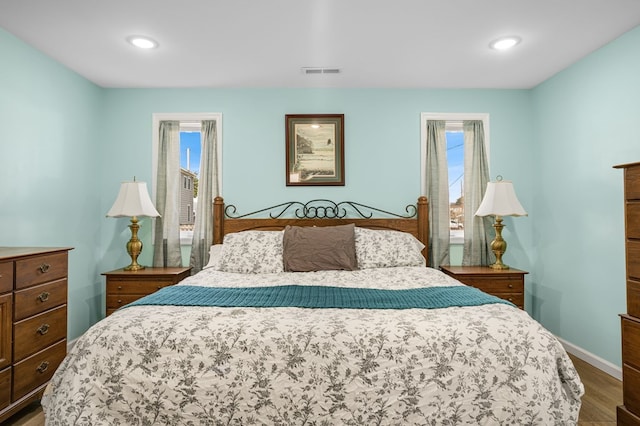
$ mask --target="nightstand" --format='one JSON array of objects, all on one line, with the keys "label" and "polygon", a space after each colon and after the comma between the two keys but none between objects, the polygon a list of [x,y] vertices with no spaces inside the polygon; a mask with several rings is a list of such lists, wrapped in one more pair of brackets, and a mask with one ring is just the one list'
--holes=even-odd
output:
[{"label": "nightstand", "polygon": [[440,268],[444,273],[468,285],[479,289],[485,292],[509,301],[521,309],[524,309],[524,275],[529,273],[528,272],[516,269],[497,270],[486,266],[457,266],[441,265]]},{"label": "nightstand", "polygon": [[166,268],[146,267],[145,269],[134,271],[128,271],[120,269],[101,274],[106,276],[106,315],[108,316],[116,310],[121,307],[156,291],[164,287],[174,285],[190,275],[191,267],[174,267]]}]

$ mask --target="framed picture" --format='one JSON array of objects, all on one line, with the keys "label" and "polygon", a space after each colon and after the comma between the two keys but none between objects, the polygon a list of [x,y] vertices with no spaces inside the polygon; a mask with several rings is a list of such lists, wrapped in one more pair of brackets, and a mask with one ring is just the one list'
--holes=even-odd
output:
[{"label": "framed picture", "polygon": [[345,186],[344,169],[344,114],[298,114],[285,116],[286,126],[286,186],[292,186]]}]

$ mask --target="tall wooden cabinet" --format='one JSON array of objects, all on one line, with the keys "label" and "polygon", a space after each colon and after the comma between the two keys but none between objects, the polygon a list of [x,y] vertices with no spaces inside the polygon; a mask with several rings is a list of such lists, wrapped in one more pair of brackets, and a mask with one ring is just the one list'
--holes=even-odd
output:
[{"label": "tall wooden cabinet", "polygon": [[0,424],[25,406],[41,397],[46,385],[66,354],[67,334],[67,302],[68,252],[71,248],[0,247]]},{"label": "tall wooden cabinet", "polygon": [[626,283],[627,313],[621,315],[622,357],[623,371],[623,405],[617,407],[617,424],[640,426],[640,162],[613,166],[624,170],[625,241],[626,263]]}]

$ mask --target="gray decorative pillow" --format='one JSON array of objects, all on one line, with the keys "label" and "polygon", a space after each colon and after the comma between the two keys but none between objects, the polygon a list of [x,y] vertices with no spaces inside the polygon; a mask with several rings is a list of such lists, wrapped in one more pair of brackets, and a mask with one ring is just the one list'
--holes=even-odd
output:
[{"label": "gray decorative pillow", "polygon": [[309,227],[287,226],[284,231],[283,246],[284,271],[301,272],[328,270],[353,270],[358,269],[355,248],[355,228],[353,224],[345,225],[321,227]]},{"label": "gray decorative pillow", "polygon": [[244,231],[240,232],[228,234],[223,239],[222,250],[217,269],[224,272],[247,273],[277,273],[283,271],[282,243],[283,235],[283,231]]},{"label": "gray decorative pillow", "polygon": [[358,265],[360,269],[393,267],[408,266],[426,266],[426,261],[421,252],[425,246],[419,240],[409,233],[399,231],[387,230],[374,230],[365,228],[355,227],[355,242]]}]

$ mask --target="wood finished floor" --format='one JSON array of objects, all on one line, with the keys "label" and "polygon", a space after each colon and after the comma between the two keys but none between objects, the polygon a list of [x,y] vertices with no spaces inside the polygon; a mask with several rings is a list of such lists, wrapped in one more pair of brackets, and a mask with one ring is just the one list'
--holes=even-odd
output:
[{"label": "wood finished floor", "polygon": [[[578,358],[571,356],[575,366],[585,386],[585,395],[582,402],[578,426],[610,426],[616,424],[616,406],[622,404],[622,386],[621,382]],[[27,407],[4,423],[7,426],[44,426],[44,416],[38,402]]]}]

